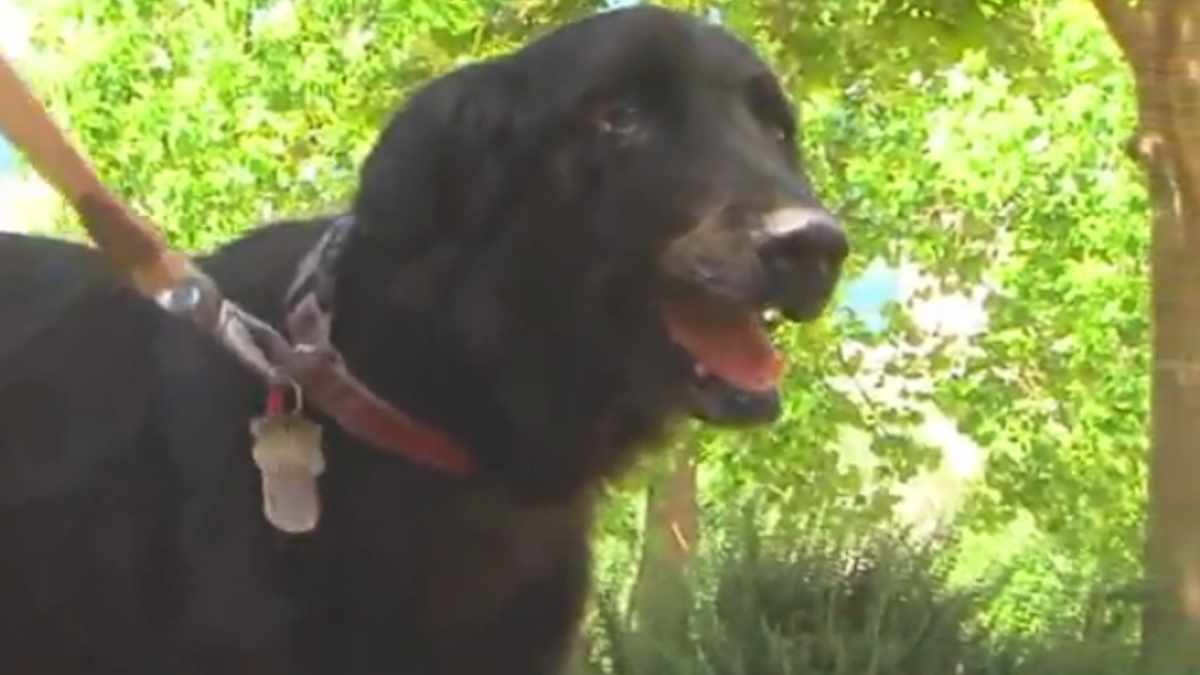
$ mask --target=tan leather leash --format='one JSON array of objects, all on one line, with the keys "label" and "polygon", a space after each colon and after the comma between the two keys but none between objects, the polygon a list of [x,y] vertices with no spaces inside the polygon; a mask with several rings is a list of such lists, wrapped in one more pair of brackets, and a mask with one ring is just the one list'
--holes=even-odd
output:
[{"label": "tan leather leash", "polygon": [[223,297],[213,280],[191,262],[186,255],[170,248],[158,228],[140,216],[104,186],[92,167],[67,138],[6,57],[0,54],[0,131],[26,158],[37,172],[72,204],[93,241],[115,266],[130,277],[136,289],[170,313],[189,320],[214,337],[256,372],[271,382],[283,380],[268,353],[289,348],[288,342],[279,332]]}]

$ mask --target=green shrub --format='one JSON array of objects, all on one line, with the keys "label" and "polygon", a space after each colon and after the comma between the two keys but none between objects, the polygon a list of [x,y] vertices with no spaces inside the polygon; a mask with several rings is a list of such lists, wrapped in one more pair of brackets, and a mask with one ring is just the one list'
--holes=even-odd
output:
[{"label": "green shrub", "polygon": [[888,536],[874,536],[858,543],[818,536],[801,540],[761,537],[747,526],[723,548],[697,563],[687,584],[655,591],[652,617],[625,609],[615,593],[601,591],[589,636],[585,670],[595,675],[1127,675],[1136,672],[1133,647],[1123,636],[1057,632],[1040,635],[999,633],[979,619],[1003,592],[1013,575],[1010,570],[973,585],[951,585],[948,580],[954,564],[955,541],[945,538],[915,546]]}]

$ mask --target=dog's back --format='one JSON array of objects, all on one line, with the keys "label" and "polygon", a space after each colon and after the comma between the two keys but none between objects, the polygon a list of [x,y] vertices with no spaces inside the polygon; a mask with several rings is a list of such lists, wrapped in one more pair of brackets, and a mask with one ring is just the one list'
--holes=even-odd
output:
[{"label": "dog's back", "polygon": [[0,670],[7,672],[62,672],[92,666],[96,655],[144,641],[155,627],[145,621],[144,587],[156,556],[149,546],[164,514],[161,505],[170,490],[166,480],[127,480],[131,474],[155,470],[139,452],[153,445],[146,442],[155,403],[151,393],[156,374],[148,349],[159,321],[152,308],[124,289],[96,252],[82,246],[43,238],[3,235],[0,239],[0,452]]},{"label": "dog's back", "polygon": [[[0,234],[0,673],[133,673],[152,668],[154,645],[163,645],[179,597],[183,559],[177,545],[180,511],[197,458],[176,450],[170,432],[186,428],[190,397],[223,387],[237,367],[194,329],[170,318],[128,288],[95,249],[49,238]],[[263,313],[280,297],[298,258],[318,234],[318,227],[275,226],[258,231],[201,260],[226,291]]]}]

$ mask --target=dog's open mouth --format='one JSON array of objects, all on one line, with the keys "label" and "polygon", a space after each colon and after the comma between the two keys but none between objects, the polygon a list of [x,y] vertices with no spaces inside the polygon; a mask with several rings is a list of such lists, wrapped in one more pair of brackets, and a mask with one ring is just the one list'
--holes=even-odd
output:
[{"label": "dog's open mouth", "polygon": [[692,359],[695,377],[691,394],[694,415],[708,422],[732,426],[756,425],[773,421],[781,413],[777,388],[786,367],[785,361],[771,342],[761,310],[722,302],[692,299],[671,301],[664,306],[663,317],[668,336]]},{"label": "dog's open mouth", "polygon": [[776,386],[784,371],[786,363],[770,341],[761,313],[742,308],[701,301],[684,301],[667,304],[664,315],[668,332],[673,341],[689,353],[694,360],[697,375],[703,378],[715,377],[737,388],[750,392],[770,391]]}]

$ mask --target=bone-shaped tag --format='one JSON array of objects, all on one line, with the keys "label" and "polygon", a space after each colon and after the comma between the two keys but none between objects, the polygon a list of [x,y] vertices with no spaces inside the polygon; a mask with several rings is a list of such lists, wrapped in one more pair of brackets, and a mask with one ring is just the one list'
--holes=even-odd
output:
[{"label": "bone-shaped tag", "polygon": [[256,439],[252,454],[262,479],[264,517],[278,530],[292,534],[308,532],[315,528],[320,516],[320,499],[317,478],[324,470],[324,459],[321,449],[321,427],[297,414],[281,414],[262,417],[252,421],[251,430]]}]

